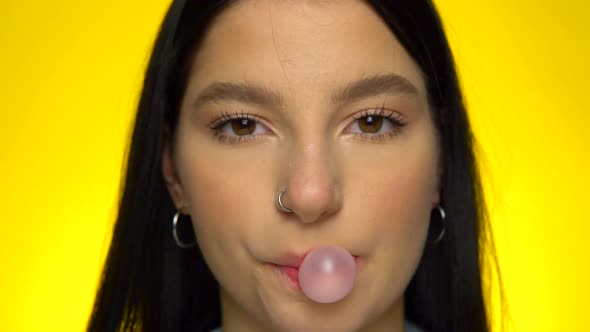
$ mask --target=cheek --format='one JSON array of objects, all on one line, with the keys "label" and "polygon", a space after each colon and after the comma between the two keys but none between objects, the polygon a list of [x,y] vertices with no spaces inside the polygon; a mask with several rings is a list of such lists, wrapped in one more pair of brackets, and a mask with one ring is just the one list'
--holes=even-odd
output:
[{"label": "cheek", "polygon": [[209,142],[206,138],[193,136],[189,133],[179,141],[179,160],[181,179],[189,206],[197,239],[204,257],[208,262],[213,272],[218,275],[226,273],[222,270],[231,262],[235,267],[239,264],[247,264],[251,260],[244,250],[263,219],[261,204],[272,204],[270,197],[268,202],[260,202],[259,198],[268,196],[263,190],[270,187],[264,181],[270,181],[268,166],[246,155],[229,151]]},{"label": "cheek", "polygon": [[179,146],[182,179],[198,243],[204,259],[221,288],[250,312],[260,312],[261,300],[255,286],[258,282],[256,270],[251,267],[259,265],[251,251],[252,243],[260,243],[260,230],[264,228],[264,220],[268,220],[268,205],[273,204],[272,195],[267,192],[265,188],[272,188],[272,166],[267,162],[273,158],[253,158],[251,154],[229,151],[227,147],[222,148],[203,139],[186,139]]},{"label": "cheek", "polygon": [[[238,235],[248,229],[248,224],[252,222],[255,216],[251,216],[251,207],[255,206],[251,200],[258,195],[256,189],[251,180],[259,177],[251,166],[216,161],[216,159],[194,156],[189,158],[185,164],[185,190],[190,206],[196,233],[209,242],[216,241],[225,238],[224,242],[233,240],[238,241]],[[203,152],[203,149],[197,151]]]},{"label": "cheek", "polygon": [[370,209],[367,214],[370,218],[369,227],[373,228],[374,234],[384,240],[393,239],[395,243],[422,242],[429,222],[430,211],[437,192],[437,166],[434,149],[419,149],[414,152],[392,154],[392,157],[381,158],[377,167],[356,186],[360,188],[358,200],[363,200],[364,205]]},{"label": "cheek", "polygon": [[430,176],[430,172],[420,172],[414,168],[410,171],[390,172],[381,175],[379,180],[371,188],[369,197],[366,203],[371,209],[368,231],[371,233],[368,237],[372,238],[375,245],[375,249],[383,260],[403,265],[411,264],[420,257],[428,230],[431,205],[433,181]]},{"label": "cheek", "polygon": [[383,176],[384,180],[381,187],[376,187],[379,192],[375,194],[382,198],[382,203],[385,209],[385,212],[391,216],[390,220],[384,226],[388,225],[392,227],[400,227],[410,230],[427,222],[429,213],[432,203],[433,192],[435,188],[433,175],[429,167],[413,167],[405,169],[401,169],[389,175],[389,177]]},{"label": "cheek", "polygon": [[363,191],[368,194],[365,203],[370,210],[367,214],[371,219],[364,235],[365,239],[371,239],[371,256],[369,260],[373,285],[379,285],[370,288],[368,296],[376,300],[376,307],[383,310],[402,297],[420,261],[427,236],[432,199],[432,195],[435,185],[435,170],[433,164],[428,161],[424,161],[420,163],[397,163],[386,171],[371,175],[371,184],[367,183]]}]

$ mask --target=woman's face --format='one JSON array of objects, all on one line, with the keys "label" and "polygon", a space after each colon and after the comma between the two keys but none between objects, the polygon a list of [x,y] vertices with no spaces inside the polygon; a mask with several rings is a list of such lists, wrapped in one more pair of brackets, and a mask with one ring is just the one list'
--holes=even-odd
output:
[{"label": "woman's face", "polygon": [[[431,208],[438,203],[439,154],[437,140],[427,101],[427,95],[421,71],[378,15],[361,1],[252,1],[240,1],[226,10],[213,22],[194,59],[186,93],[183,99],[174,147],[166,146],[163,163],[166,180],[177,209],[191,215],[198,243],[208,265],[220,284],[224,329],[299,331],[369,331],[401,325],[403,320],[403,293],[419,262],[426,239]],[[340,245],[359,258],[355,285],[351,293],[339,302],[328,304],[314,303],[277,271],[275,264],[290,256],[305,255],[310,249],[324,245]],[[285,214],[276,204],[278,191],[286,187],[283,203],[294,212]]]}]

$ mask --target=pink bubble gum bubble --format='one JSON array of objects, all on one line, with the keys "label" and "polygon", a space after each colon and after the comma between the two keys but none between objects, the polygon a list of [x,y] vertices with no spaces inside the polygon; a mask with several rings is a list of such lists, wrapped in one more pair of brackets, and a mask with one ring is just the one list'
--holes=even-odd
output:
[{"label": "pink bubble gum bubble", "polygon": [[349,294],[353,287],[356,275],[356,266],[354,258],[346,249],[336,246],[323,246],[313,250],[306,255],[299,269],[298,278],[302,289],[305,295],[310,299],[319,303],[332,303],[340,300]]}]

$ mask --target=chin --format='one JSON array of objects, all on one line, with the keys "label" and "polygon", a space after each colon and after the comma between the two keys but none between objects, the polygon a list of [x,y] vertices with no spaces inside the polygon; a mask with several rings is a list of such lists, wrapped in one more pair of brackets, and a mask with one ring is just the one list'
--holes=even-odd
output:
[{"label": "chin", "polygon": [[[353,332],[361,330],[363,323],[361,319],[357,316],[359,312],[351,313],[337,309],[338,304],[331,304],[327,305],[321,304],[302,304],[309,307],[304,310],[298,310],[295,308],[290,308],[279,315],[273,315],[273,331],[288,332]],[[296,305],[302,305],[301,302]]]}]

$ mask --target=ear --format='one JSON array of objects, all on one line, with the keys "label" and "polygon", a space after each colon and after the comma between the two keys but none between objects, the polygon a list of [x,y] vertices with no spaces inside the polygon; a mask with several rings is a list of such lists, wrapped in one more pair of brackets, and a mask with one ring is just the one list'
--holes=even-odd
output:
[{"label": "ear", "polygon": [[435,207],[441,204],[442,181],[443,180],[444,168],[444,158],[441,152],[439,155],[436,174],[436,183],[433,195],[433,207]]},{"label": "ear", "polygon": [[185,196],[176,170],[174,158],[174,147],[169,129],[166,127],[163,132],[163,141],[162,164],[163,177],[172,200],[177,210],[183,214],[187,214]]}]

